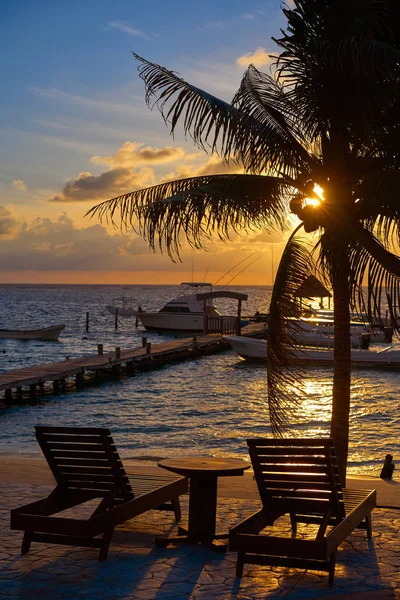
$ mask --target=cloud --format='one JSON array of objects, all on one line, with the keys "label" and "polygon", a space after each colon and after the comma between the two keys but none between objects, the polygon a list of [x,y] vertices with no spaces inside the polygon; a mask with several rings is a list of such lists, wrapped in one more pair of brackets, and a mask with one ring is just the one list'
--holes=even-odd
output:
[{"label": "cloud", "polygon": [[136,172],[131,169],[122,167],[117,167],[104,172],[98,175],[94,175],[88,172],[81,172],[77,178],[69,180],[63,188],[60,194],[54,196],[49,199],[50,202],[69,202],[94,201],[99,201],[118,196],[151,184],[153,173],[152,169],[142,169]]},{"label": "cloud", "polygon": [[259,67],[272,64],[275,59],[271,58],[265,48],[259,46],[254,52],[250,52],[243,55],[237,58],[236,62],[239,66],[243,67],[247,67],[251,64],[253,64],[257,67]]},{"label": "cloud", "polygon": [[[78,176],[67,181],[60,193],[50,197],[49,201],[54,203],[91,201],[96,202],[119,196],[135,190],[154,184],[154,173],[152,165],[163,164],[179,160],[184,161],[197,157],[198,153],[186,153],[181,147],[155,147],[145,146],[141,143],[127,141],[112,156],[94,156],[89,160],[96,165],[108,165],[109,169],[99,174],[93,174],[87,171],[81,172]],[[137,165],[144,165],[139,169]]]},{"label": "cloud", "polygon": [[125,104],[103,100],[92,99],[84,96],[74,95],[55,88],[32,88],[32,91],[35,95],[51,99],[56,101],[78,106],[95,111],[115,114],[119,116],[123,115],[131,118],[135,116],[135,109],[139,109],[142,113],[142,98],[132,98],[132,104]]},{"label": "cloud", "polygon": [[156,164],[172,162],[179,159],[183,159],[185,155],[185,151],[179,147],[166,146],[161,148],[145,146],[140,143],[131,142],[127,141],[118,149],[114,155],[110,156],[93,156],[90,161],[94,164],[116,166],[129,168],[133,168],[139,163],[149,163]]},{"label": "cloud", "polygon": [[[152,278],[151,273],[157,272],[157,277],[164,275],[164,282],[172,282],[178,272],[189,272],[193,266],[191,259],[193,252],[183,239],[184,264],[177,263],[173,265],[167,256],[149,251],[148,243],[132,232],[126,233],[109,233],[100,223],[78,228],[65,213],[55,219],[39,217],[30,222],[25,222],[17,228],[13,236],[0,236],[0,272],[5,280],[20,280],[24,273],[36,273],[35,282],[52,277],[59,281],[73,277],[78,281],[82,281],[82,273],[88,273],[92,278],[96,272],[100,278],[105,274],[109,277],[118,272],[148,272],[147,278]],[[209,252],[196,252],[196,270],[203,275],[207,271],[210,277],[214,280],[227,271],[227,266],[236,264],[240,255],[246,255],[255,251],[265,256],[270,252],[272,239],[267,237],[263,239],[249,236],[240,236],[233,234],[231,243],[222,243],[216,236],[207,245]],[[246,271],[249,277],[256,273],[259,283],[265,276],[265,269],[260,261]],[[8,210],[0,207],[0,230],[3,217],[11,216]],[[276,249],[275,257],[276,261],[279,253]]]},{"label": "cloud", "polygon": [[11,234],[15,229],[17,225],[17,221],[10,210],[4,206],[0,206],[0,236],[7,235]]},{"label": "cloud", "polygon": [[162,180],[162,182],[170,181],[192,177],[207,175],[242,173],[243,171],[243,167],[237,164],[232,161],[228,163],[219,157],[217,156],[211,156],[206,162],[199,166],[197,165],[181,165],[177,170],[166,175]]},{"label": "cloud", "polygon": [[[148,246],[144,241],[133,234],[109,234],[103,226],[97,224],[79,229],[67,215],[63,214],[55,220],[48,218],[38,217],[30,223],[25,223],[19,229],[15,236],[7,239],[0,237],[0,271],[59,270],[92,270],[97,271],[118,269],[123,270],[136,270],[134,256],[141,254],[153,257],[148,251]],[[6,225],[7,209],[0,207],[0,234]],[[159,261],[155,260],[156,265],[160,266]]]},{"label": "cloud", "polygon": [[140,37],[149,41],[153,41],[151,37],[141,30],[134,28],[127,23],[122,21],[112,21],[107,24],[110,28],[117,29],[126,33],[132,36]]},{"label": "cloud", "polygon": [[13,180],[11,184],[11,186],[15,189],[19,191],[25,191],[26,189],[25,181],[21,179],[17,179],[19,180]]}]

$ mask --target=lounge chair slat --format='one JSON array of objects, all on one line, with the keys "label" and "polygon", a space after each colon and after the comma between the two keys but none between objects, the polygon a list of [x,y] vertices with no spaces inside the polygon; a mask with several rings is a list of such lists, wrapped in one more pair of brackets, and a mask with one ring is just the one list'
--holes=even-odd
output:
[{"label": "lounge chair slat", "polygon": [[282,452],[282,447],[290,446],[295,447],[302,447],[304,446],[325,448],[327,444],[333,446],[334,444],[332,439],[328,438],[315,439],[313,438],[298,438],[294,439],[284,438],[279,438],[279,440],[274,439],[270,438],[251,438],[247,440],[248,446],[272,447],[276,447],[281,449]]},{"label": "lounge chair slat", "polygon": [[[309,466],[311,465],[303,466],[301,464],[301,468],[293,464],[288,465],[286,464],[277,464],[276,466],[269,463],[268,465],[265,465],[265,471],[274,473],[285,472],[291,472],[295,473],[298,472],[302,473],[303,472],[317,474],[321,473],[322,474],[326,474],[326,467],[323,465]],[[261,461],[260,466],[264,471],[264,465]]]},{"label": "lounge chair slat", "polygon": [[105,467],[110,466],[106,458],[102,459],[79,460],[78,458],[59,457],[56,463],[57,467],[61,468],[65,466],[73,466],[80,467],[80,466],[84,467],[86,466],[90,468],[93,467]]},{"label": "lounge chair slat", "polygon": [[320,448],[316,447],[281,447],[257,446],[257,454],[260,456],[282,456],[293,455],[301,457],[310,456],[316,456],[323,457],[325,456],[323,447]]},{"label": "lounge chair slat", "polygon": [[272,464],[287,464],[300,465],[298,464],[307,465],[326,465],[326,458],[322,456],[309,455],[305,456],[291,455],[287,456],[283,455],[267,455],[260,458],[260,462],[265,465]]},{"label": "lounge chair slat", "polygon": [[[102,452],[104,455],[104,450],[102,445],[100,441],[96,443],[73,443],[61,441],[53,442],[48,444],[48,447],[52,449],[54,453],[65,450],[77,452],[78,451],[85,451]],[[112,449],[116,452],[115,446]]]},{"label": "lounge chair slat", "polygon": [[93,451],[90,449],[79,450],[79,451],[59,449],[53,449],[49,447],[50,451],[51,449],[55,460],[63,458],[74,458],[82,460],[88,460],[90,465],[90,459],[98,459],[104,457],[104,460],[108,460],[104,453],[104,449],[97,451]]},{"label": "lounge chair slat", "polygon": [[72,435],[73,434],[78,436],[87,434],[92,435],[100,435],[104,434],[111,437],[111,433],[108,428],[92,427],[74,427],[44,426],[35,426],[36,431],[40,431],[41,434],[57,434],[55,433]]},{"label": "lounge chair slat", "polygon": [[48,442],[73,443],[77,442],[82,443],[99,443],[101,439],[99,435],[83,435],[53,434],[47,433],[43,436]]}]

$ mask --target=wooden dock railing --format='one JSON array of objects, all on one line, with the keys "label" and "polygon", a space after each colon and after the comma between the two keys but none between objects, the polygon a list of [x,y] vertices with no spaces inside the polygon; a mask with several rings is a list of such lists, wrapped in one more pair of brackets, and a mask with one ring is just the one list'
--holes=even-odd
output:
[{"label": "wooden dock railing", "polygon": [[229,335],[230,334],[237,335],[241,335],[241,321],[240,317],[224,316],[208,315],[204,315],[204,324],[203,333],[204,335],[213,334]]}]

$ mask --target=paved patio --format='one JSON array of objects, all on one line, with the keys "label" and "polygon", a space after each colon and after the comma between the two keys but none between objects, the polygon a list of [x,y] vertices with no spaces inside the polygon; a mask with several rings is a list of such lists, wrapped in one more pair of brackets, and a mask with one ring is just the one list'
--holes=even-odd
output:
[{"label": "paved patio", "polygon": [[[246,565],[242,579],[235,578],[236,554],[229,552],[225,555],[219,555],[199,546],[181,546],[158,548],[153,544],[154,536],[171,531],[174,525],[171,513],[151,511],[118,528],[113,537],[107,561],[99,563],[96,549],[82,549],[33,543],[29,554],[22,556],[20,552],[22,533],[9,530],[9,509],[47,495],[52,488],[45,485],[26,485],[14,483],[2,486],[0,502],[0,599],[22,598],[51,600],[71,599],[100,600],[135,599],[139,600],[228,599],[257,600],[267,598],[286,598],[305,599],[338,597],[344,600],[386,600],[400,598],[400,510],[378,509],[373,512],[373,540],[367,541],[362,532],[355,532],[339,549],[334,587],[328,588],[326,574],[297,570]],[[234,499],[220,498],[218,512],[218,530],[225,530],[258,508],[258,501],[247,499]],[[183,517],[187,514],[187,497],[182,497]],[[301,535],[310,535],[310,526],[302,526]],[[281,530],[289,529],[289,523],[282,518]]]}]

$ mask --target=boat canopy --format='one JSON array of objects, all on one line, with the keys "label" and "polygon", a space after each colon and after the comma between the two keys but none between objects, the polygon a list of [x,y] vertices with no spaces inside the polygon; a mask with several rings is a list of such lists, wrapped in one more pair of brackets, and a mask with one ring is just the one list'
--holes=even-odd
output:
[{"label": "boat canopy", "polygon": [[230,298],[235,299],[239,301],[247,301],[249,295],[241,293],[232,291],[224,291],[223,290],[219,291],[209,292],[196,294],[196,300],[204,300],[218,298]]}]

